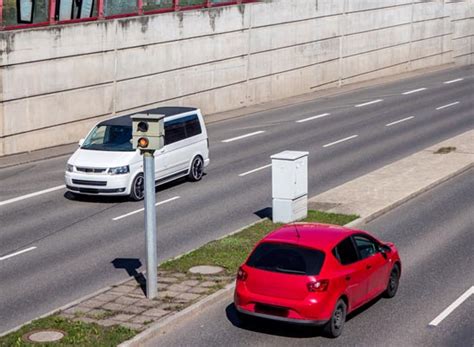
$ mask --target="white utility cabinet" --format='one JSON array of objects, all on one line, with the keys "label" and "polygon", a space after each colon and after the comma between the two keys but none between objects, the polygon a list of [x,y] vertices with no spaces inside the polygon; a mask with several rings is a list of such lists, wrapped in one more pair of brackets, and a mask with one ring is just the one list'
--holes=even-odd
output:
[{"label": "white utility cabinet", "polygon": [[273,222],[286,223],[295,221],[307,217],[308,172],[308,152],[294,151],[285,151],[271,156],[272,162],[272,178]]}]

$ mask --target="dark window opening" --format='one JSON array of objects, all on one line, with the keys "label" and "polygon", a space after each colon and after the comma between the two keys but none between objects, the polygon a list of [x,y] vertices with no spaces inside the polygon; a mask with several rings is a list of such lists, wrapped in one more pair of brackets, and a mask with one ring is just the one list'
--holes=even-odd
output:
[{"label": "dark window opening", "polygon": [[200,123],[197,115],[188,116],[165,122],[165,146],[184,139],[190,137],[200,134],[202,132]]},{"label": "dark window opening", "polygon": [[319,274],[323,264],[325,256],[322,251],[287,244],[275,243],[262,243],[254,251],[247,262],[248,266],[262,270],[283,273],[301,275],[307,275],[311,276]]},{"label": "dark window opening", "polygon": [[361,236],[355,236],[354,239],[355,242],[361,259],[364,259],[369,257],[377,253],[378,245],[376,242],[365,237]]},{"label": "dark window opening", "polygon": [[341,264],[346,265],[351,264],[357,261],[358,261],[358,256],[352,240],[350,236],[337,245],[333,250],[333,253],[335,257],[339,260]]}]

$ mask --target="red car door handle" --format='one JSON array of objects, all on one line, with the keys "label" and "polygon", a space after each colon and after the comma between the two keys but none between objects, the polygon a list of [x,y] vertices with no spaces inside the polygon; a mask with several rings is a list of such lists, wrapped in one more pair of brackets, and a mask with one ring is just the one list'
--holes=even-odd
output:
[{"label": "red car door handle", "polygon": [[372,265],[367,265],[366,268],[368,270],[372,268]]},{"label": "red car door handle", "polygon": [[346,275],[345,280],[349,281],[351,278],[351,276],[347,276]]}]

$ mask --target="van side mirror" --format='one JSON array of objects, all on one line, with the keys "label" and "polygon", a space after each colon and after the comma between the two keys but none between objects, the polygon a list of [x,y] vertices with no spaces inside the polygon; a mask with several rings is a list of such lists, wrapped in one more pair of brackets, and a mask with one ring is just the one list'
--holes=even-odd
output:
[{"label": "van side mirror", "polygon": [[80,148],[83,144],[85,140],[86,139],[80,139],[78,143],[78,144]]}]

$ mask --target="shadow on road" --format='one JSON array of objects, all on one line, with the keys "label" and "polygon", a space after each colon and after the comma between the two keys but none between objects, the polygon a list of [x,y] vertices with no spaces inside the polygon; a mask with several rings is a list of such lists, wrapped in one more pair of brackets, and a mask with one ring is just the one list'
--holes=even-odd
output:
[{"label": "shadow on road", "polygon": [[141,260],[134,258],[116,258],[111,262],[116,269],[125,269],[128,275],[134,278],[139,285],[145,295],[146,295],[146,280],[143,274],[137,271],[142,265]]},{"label": "shadow on road", "polygon": [[[238,328],[265,334],[284,337],[297,338],[313,338],[317,337],[326,338],[323,331],[322,327],[318,327],[306,326],[263,319],[255,317],[246,316],[244,320],[241,319],[233,303],[231,303],[226,308],[226,316],[231,324]],[[379,296],[371,301],[347,315],[346,322],[349,321],[370,308],[378,302],[383,296]]]},{"label": "shadow on road", "polygon": [[267,218],[271,220],[272,218],[272,209],[271,207],[267,207],[253,213],[258,216],[258,217],[262,219]]}]

